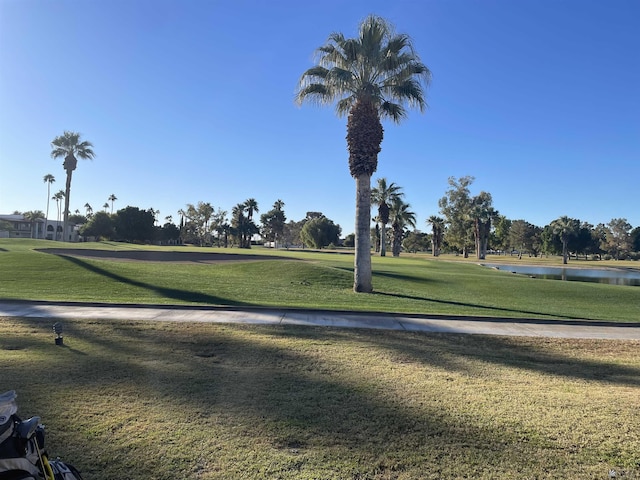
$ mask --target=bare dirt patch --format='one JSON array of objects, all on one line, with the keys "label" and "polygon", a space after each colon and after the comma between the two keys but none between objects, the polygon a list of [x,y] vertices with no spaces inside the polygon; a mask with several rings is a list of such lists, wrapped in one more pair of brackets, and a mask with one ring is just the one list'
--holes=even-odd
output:
[{"label": "bare dirt patch", "polygon": [[212,252],[188,252],[166,251],[128,250],[107,250],[85,249],[61,248],[36,249],[41,252],[55,255],[118,261],[160,262],[181,263],[204,263],[209,264],[224,263],[234,261],[256,261],[282,259],[282,257],[253,254],[231,254]]}]

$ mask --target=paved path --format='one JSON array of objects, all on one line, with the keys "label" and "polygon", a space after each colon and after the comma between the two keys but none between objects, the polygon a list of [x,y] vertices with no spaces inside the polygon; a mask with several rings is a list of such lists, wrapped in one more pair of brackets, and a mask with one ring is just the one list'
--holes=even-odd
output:
[{"label": "paved path", "polygon": [[274,325],[297,325],[398,330],[425,332],[444,332],[449,333],[568,338],[588,338],[640,340],[640,324],[632,324],[569,320],[507,319],[478,317],[339,312],[260,308],[250,309],[222,308],[217,307],[122,305],[32,302],[0,302],[0,317],[23,317],[57,319],[70,318],[117,319],[156,321],[189,322],[234,323]]}]

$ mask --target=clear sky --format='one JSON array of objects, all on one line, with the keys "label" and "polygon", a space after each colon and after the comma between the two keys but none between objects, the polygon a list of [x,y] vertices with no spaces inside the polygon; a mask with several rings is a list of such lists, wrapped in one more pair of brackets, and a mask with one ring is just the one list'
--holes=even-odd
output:
[{"label": "clear sky", "polygon": [[[471,194],[490,191],[496,209],[511,219],[524,219],[542,227],[563,214],[596,224],[624,216],[634,227],[640,225],[640,3],[636,0],[326,0],[321,3],[281,0],[0,0],[0,213],[46,209],[47,190],[42,176],[53,173],[52,194],[64,188],[65,176],[61,160],[50,159],[50,141],[65,130],[78,131],[95,146],[96,159],[79,162],[72,184],[71,212],[89,203],[96,211],[115,193],[115,209],[131,206],[160,210],[160,219],[201,200],[226,210],[253,196],[264,214],[280,198],[288,220],[301,220],[308,211],[320,211],[343,228],[343,236],[354,231],[355,181],[349,176],[345,118],[336,117],[333,108],[294,104],[295,87],[302,72],[313,66],[314,52],[334,30],[355,37],[359,22],[370,13],[382,16],[413,38],[415,49],[434,76],[427,93],[429,108],[424,114],[413,110],[401,125],[384,122],[385,134],[374,180],[382,176],[401,186],[418,219],[418,228],[427,231],[426,218],[439,213],[437,203],[446,190],[448,177],[475,176]],[[54,202],[49,217],[57,217]]]}]

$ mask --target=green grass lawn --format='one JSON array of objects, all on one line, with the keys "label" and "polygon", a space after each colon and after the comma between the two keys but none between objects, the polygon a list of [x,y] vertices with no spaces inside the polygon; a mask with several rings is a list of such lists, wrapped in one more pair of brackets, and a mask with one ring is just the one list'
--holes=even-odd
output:
[{"label": "green grass lawn", "polygon": [[637,412],[640,387],[640,341],[534,339],[280,326],[258,326],[66,320],[65,347],[54,346],[50,319],[0,318],[0,390],[17,389],[21,416],[40,415],[47,426],[49,451],[80,467],[86,480],[263,479],[372,479],[512,478],[606,479],[611,469],[629,479],[640,478],[640,425]]},{"label": "green grass lawn", "polygon": [[[17,389],[21,416],[40,415],[47,426],[49,451],[80,467],[86,480],[263,479],[344,479],[355,480],[472,478],[477,479],[606,479],[613,469],[619,478],[640,479],[640,423],[637,418],[640,387],[640,341],[539,339],[282,326],[263,326],[75,320],[65,320],[65,346],[54,346],[51,319],[0,318],[0,391]],[[480,267],[471,261],[434,260],[423,256],[373,258],[375,294],[352,293],[352,254],[182,248],[177,250],[212,253],[276,255],[280,258],[209,264],[116,261],[52,255],[34,249],[61,245],[53,242],[0,240],[0,299],[292,307],[512,317],[575,318],[637,322],[640,318],[639,289],[631,287],[532,279]],[[147,252],[171,249],[106,243],[68,246]]]},{"label": "green grass lawn", "polygon": [[[556,318],[575,318],[593,320],[636,322],[640,321],[640,288],[536,279],[484,268],[471,261],[449,261],[416,255],[373,258],[374,294],[353,294],[353,254],[281,251],[258,248],[250,250],[176,247],[172,249],[112,243],[64,244],[57,242],[0,240],[0,299],[167,304],[201,304],[239,306],[271,306],[318,309],[509,317]],[[259,260],[248,262],[198,263],[128,262],[53,255],[35,250],[35,248],[60,247],[117,250],[203,252],[213,257],[220,254],[260,254]],[[264,259],[265,254],[276,259]]]}]

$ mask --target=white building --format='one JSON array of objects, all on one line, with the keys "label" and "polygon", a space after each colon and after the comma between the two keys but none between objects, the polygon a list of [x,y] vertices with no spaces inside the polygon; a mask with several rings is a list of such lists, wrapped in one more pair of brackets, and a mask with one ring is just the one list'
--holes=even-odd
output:
[{"label": "white building", "polygon": [[[39,239],[62,240],[63,223],[56,220],[51,220],[39,219],[32,221],[26,218],[21,214],[14,214],[6,215],[0,214],[0,238],[28,238]],[[66,241],[75,242],[79,241],[78,229],[78,225],[71,225],[71,233]]]}]

